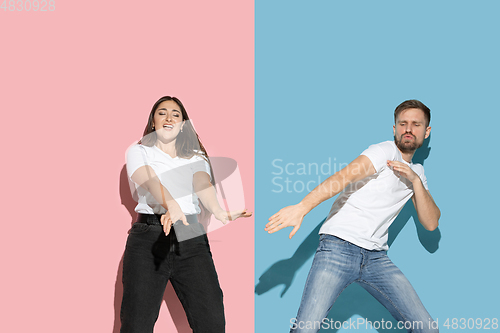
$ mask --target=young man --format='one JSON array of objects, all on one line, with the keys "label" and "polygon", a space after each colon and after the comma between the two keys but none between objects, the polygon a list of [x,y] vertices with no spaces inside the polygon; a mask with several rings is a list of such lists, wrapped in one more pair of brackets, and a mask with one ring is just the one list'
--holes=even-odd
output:
[{"label": "young man", "polygon": [[289,226],[293,227],[290,238],[298,231],[305,215],[322,202],[340,193],[320,231],[320,242],[308,277],[295,323],[291,327],[291,332],[317,332],[332,305],[343,290],[353,282],[358,283],[377,299],[409,332],[438,332],[437,328],[409,281],[387,256],[388,229],[408,200],[412,198],[420,223],[428,230],[437,229],[440,211],[429,193],[423,165],[411,163],[413,155],[430,133],[430,110],[421,101],[409,100],[399,105],[395,111],[394,140],[372,145],[346,167],[328,178],[305,197],[299,204],[283,208],[270,218],[265,230],[272,233]]}]

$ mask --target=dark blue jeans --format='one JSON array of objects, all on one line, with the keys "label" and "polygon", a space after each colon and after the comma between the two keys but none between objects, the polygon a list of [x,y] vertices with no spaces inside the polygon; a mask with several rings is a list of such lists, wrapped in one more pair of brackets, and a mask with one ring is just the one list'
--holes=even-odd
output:
[{"label": "dark blue jeans", "polygon": [[[225,321],[223,305],[223,295],[218,280],[207,238],[202,225],[188,218],[189,226],[185,226],[179,222],[171,229],[169,236],[165,236],[161,225],[151,225],[144,223],[134,223],[128,237],[123,262],[123,296],[121,310],[121,333],[153,332],[153,328],[158,316],[166,285],[170,281],[186,313],[188,321],[194,333],[220,333],[225,332]],[[199,235],[180,242],[177,240],[176,233],[180,234],[185,233]]]}]

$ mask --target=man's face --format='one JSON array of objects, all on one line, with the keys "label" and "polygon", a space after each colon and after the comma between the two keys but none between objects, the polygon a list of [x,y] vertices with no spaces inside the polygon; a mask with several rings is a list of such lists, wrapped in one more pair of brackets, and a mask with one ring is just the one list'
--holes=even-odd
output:
[{"label": "man's face", "polygon": [[402,111],[398,116],[396,120],[396,123],[393,127],[395,143],[402,153],[412,153],[417,149],[422,146],[423,142],[430,134],[431,127],[427,126],[427,122],[423,111],[415,108],[411,108]]}]

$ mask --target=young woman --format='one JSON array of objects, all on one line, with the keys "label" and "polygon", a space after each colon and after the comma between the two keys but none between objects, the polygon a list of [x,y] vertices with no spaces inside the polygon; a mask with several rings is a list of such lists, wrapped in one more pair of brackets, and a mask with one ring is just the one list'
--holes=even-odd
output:
[{"label": "young woman", "polygon": [[140,332],[152,332],[158,316],[166,285],[169,280],[183,306],[193,332],[220,333],[225,331],[223,299],[204,227],[196,220],[200,210],[198,198],[206,209],[224,224],[229,220],[252,216],[246,210],[227,212],[221,208],[216,198],[213,175],[207,153],[192,125],[181,101],[174,97],[166,96],[159,99],[153,106],[141,141],[129,149],[127,156],[127,172],[135,187],[134,197],[139,200],[135,210],[138,214],[137,222],[133,224],[128,236],[123,263],[123,297],[121,309],[121,333]]}]

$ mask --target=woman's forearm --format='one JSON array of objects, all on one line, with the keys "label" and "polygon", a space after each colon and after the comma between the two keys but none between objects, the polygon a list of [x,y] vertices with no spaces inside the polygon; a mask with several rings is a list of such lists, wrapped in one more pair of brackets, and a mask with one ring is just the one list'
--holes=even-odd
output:
[{"label": "woman's forearm", "polygon": [[193,181],[195,191],[197,195],[205,207],[213,214],[221,210],[222,209],[217,199],[216,192],[214,186],[211,184],[209,175],[204,172],[198,172],[194,174]]},{"label": "woman's forearm", "polygon": [[143,166],[136,170],[131,177],[132,181],[148,191],[159,204],[168,211],[168,205],[172,205],[176,202],[165,186],[162,185],[158,177],[154,171],[150,166]]}]

